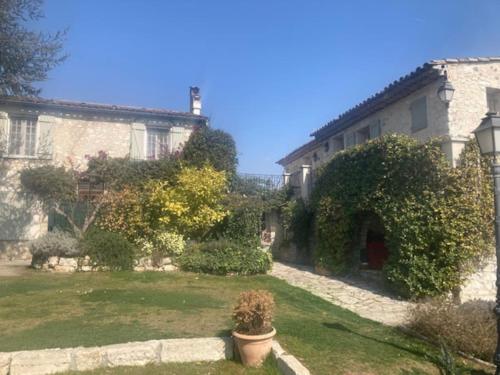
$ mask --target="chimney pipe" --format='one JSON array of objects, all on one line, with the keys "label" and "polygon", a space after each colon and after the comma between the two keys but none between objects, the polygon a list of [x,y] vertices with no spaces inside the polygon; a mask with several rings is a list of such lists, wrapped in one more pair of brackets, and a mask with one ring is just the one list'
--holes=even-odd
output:
[{"label": "chimney pipe", "polygon": [[190,87],[190,112],[195,115],[201,115],[201,99],[200,90],[197,86],[194,86]]}]

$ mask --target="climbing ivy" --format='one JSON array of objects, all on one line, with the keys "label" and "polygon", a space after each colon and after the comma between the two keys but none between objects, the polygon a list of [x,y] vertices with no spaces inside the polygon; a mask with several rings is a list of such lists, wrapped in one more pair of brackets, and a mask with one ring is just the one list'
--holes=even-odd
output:
[{"label": "climbing ivy", "polygon": [[466,145],[458,168],[452,168],[441,150],[437,139],[422,144],[407,136],[391,134],[340,153],[331,160],[320,172],[312,197],[312,206],[316,222],[315,229],[316,241],[315,262],[336,272],[347,271],[352,264],[353,256],[352,240],[355,236],[360,217],[366,214],[377,215],[384,225],[386,242],[390,255],[383,269],[386,279],[401,292],[412,297],[443,294],[459,286],[478,258],[490,251],[492,242],[493,197],[487,162],[481,159],[476,145],[471,142]]}]

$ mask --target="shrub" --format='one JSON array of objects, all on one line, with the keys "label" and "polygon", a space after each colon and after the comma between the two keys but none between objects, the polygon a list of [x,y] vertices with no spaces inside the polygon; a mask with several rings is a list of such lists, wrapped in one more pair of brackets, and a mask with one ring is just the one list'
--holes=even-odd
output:
[{"label": "shrub", "polygon": [[71,202],[76,200],[76,196],[77,188],[75,175],[73,171],[67,170],[63,167],[58,167],[50,165],[24,169],[20,173],[20,180],[24,193],[25,193],[41,201],[46,206],[50,209],[54,202]]},{"label": "shrub", "polygon": [[270,292],[263,290],[253,290],[240,293],[237,305],[234,307],[232,317],[235,322],[235,331],[239,333],[250,335],[260,335],[268,333],[272,331],[272,321],[274,306],[274,300],[272,295]]},{"label": "shrub", "polygon": [[76,257],[80,255],[77,239],[72,236],[69,233],[58,230],[54,230],[37,239],[33,240],[30,244],[30,251],[32,255],[32,264],[40,264],[47,260],[50,256],[67,257]]},{"label": "shrub", "polygon": [[172,232],[157,232],[147,239],[141,239],[136,243],[138,244],[141,256],[152,256],[154,262],[158,265],[159,260],[167,256],[178,256],[183,253],[185,246],[185,242],[183,236]]},{"label": "shrub", "polygon": [[92,229],[86,233],[83,239],[80,243],[82,254],[90,257],[93,267],[98,268],[108,268],[111,270],[131,270],[133,267],[136,249],[134,245],[128,241],[125,237],[117,233],[103,231],[98,229]]},{"label": "shrub", "polygon": [[148,187],[148,209],[153,220],[157,220],[160,226],[170,231],[182,234],[189,238],[203,238],[216,223],[221,221],[227,214],[221,203],[226,193],[226,172],[218,172],[208,165],[199,169],[192,167],[184,167],[180,172],[174,185],[159,181],[152,181]]},{"label": "shrub", "polygon": [[98,156],[88,157],[88,166],[87,173],[95,178],[101,179],[109,189],[118,191],[128,186],[137,189],[141,189],[147,181],[152,180],[173,181],[180,169],[179,159],[174,157],[157,160],[131,160],[128,158],[109,158],[105,153],[100,152]]},{"label": "shrub", "polygon": [[140,238],[148,236],[151,231],[151,226],[145,215],[144,208],[143,194],[135,188],[129,187],[124,187],[123,190],[110,192],[106,197],[104,203],[101,208],[97,222],[98,227],[106,231],[119,233],[126,237],[129,241],[133,242]]},{"label": "shrub", "polygon": [[231,135],[221,130],[217,130],[208,127],[204,127],[192,133],[189,139],[183,148],[182,155],[183,160],[189,165],[200,168],[208,163],[210,165],[218,171],[226,171],[230,176],[234,175],[236,171],[236,167],[238,163],[235,142]]},{"label": "shrub", "polygon": [[249,275],[264,273],[271,268],[271,258],[269,254],[258,248],[248,248],[238,243],[227,240],[218,240],[201,243],[193,244],[178,258],[179,267],[184,270],[188,271],[222,275],[232,274]]},{"label": "shrub", "polygon": [[491,361],[494,355],[496,342],[496,320],[494,312],[494,303],[489,301],[477,300],[467,302],[461,305],[456,305],[445,299],[436,299],[431,301],[418,304],[410,310],[410,318],[409,327],[415,331],[427,337],[437,343],[442,341],[446,345],[456,351],[460,351],[484,360]]},{"label": "shrub", "polygon": [[321,171],[317,180],[312,199],[316,228],[315,261],[335,271],[341,272],[347,270],[353,258],[352,240],[361,217],[367,213],[377,216],[384,227],[386,244],[389,250],[389,258],[383,269],[386,278],[403,294],[414,297],[443,294],[452,290],[460,285],[473,264],[472,260],[480,257],[491,250],[493,209],[491,180],[475,145],[471,143],[466,146],[459,167],[453,168],[440,149],[440,143],[435,141],[421,143],[407,136],[391,134],[337,154]]},{"label": "shrub", "polygon": [[252,247],[257,247],[260,243],[260,235],[263,213],[263,204],[261,199],[257,197],[247,197],[236,194],[230,194],[224,202],[224,206],[228,213],[218,229],[220,233],[221,237]]}]

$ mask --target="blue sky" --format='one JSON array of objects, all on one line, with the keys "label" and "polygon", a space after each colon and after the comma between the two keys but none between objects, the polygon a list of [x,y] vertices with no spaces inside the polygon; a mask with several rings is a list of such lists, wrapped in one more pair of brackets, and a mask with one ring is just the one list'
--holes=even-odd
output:
[{"label": "blue sky", "polygon": [[275,161],[308,140],[309,133],[352,106],[428,60],[433,58],[500,55],[499,1],[475,0],[434,1],[428,0],[370,1],[220,0],[45,0],[45,18],[36,27],[49,31],[69,27],[66,48],[69,57],[62,65],[51,72],[49,80],[41,84],[43,97],[163,108],[188,111],[188,86],[200,85],[203,102],[203,113],[211,118],[211,124],[232,134],[237,143],[241,172],[278,174],[282,171]]}]

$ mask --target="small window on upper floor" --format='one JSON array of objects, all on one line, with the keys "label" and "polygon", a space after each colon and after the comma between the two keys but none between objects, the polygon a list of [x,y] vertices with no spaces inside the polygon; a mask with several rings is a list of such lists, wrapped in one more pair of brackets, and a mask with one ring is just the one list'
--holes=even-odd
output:
[{"label": "small window on upper floor", "polygon": [[381,124],[380,120],[376,120],[376,121],[370,124],[369,127],[369,137],[370,139],[374,139],[380,137],[381,133]]},{"label": "small window on upper floor", "polygon": [[426,96],[419,98],[414,101],[410,104],[411,120],[411,128],[412,132],[414,132],[427,128],[428,124],[427,113],[427,103]]},{"label": "small window on upper floor", "polygon": [[339,151],[344,150],[344,135],[340,135],[332,139],[333,151],[334,153]]},{"label": "small window on upper floor", "polygon": [[370,134],[369,127],[365,127],[356,131],[356,144],[362,144],[368,141],[370,137]]},{"label": "small window on upper floor", "polygon": [[36,155],[37,131],[37,119],[32,117],[24,117],[10,116],[10,120],[8,138],[8,154],[11,156],[26,156],[31,157]]},{"label": "small window on upper floor", "polygon": [[324,147],[324,152],[327,153],[328,153],[330,149],[330,145],[329,141],[326,141],[324,144],[323,149]]},{"label": "small window on upper floor", "polygon": [[349,132],[351,133],[345,133],[344,136],[344,140],[345,148],[347,149],[352,147],[356,145],[356,134],[353,132]]},{"label": "small window on upper floor", "polygon": [[487,98],[488,112],[500,112],[500,89],[494,88],[487,88],[486,90]]}]

